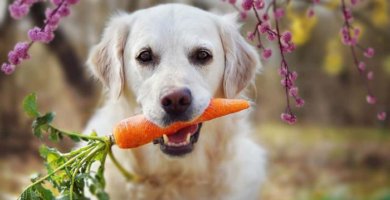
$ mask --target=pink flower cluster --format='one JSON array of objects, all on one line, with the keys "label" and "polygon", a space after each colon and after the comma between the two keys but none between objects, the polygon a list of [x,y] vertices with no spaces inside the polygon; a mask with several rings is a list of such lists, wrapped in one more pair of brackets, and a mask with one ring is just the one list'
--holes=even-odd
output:
[{"label": "pink flower cluster", "polygon": [[[361,31],[357,28],[353,28],[352,24],[353,22],[353,17],[352,13],[351,8],[347,7],[345,0],[341,0],[341,11],[343,15],[344,25],[340,31],[341,40],[343,44],[350,47],[352,56],[356,67],[360,74],[367,88],[367,93],[366,100],[368,104],[373,105],[377,105],[377,100],[373,93],[371,88],[368,82],[374,78],[374,72],[367,69],[366,63],[358,58],[357,50],[361,50],[364,57],[368,58],[372,58],[375,54],[375,50],[371,47],[367,48],[363,48],[358,42],[358,38]],[[382,111],[378,111],[377,118],[383,122],[386,118],[386,112]],[[357,4],[359,0],[351,0],[351,4],[352,6]]]},{"label": "pink flower cluster", "polygon": [[8,62],[10,63],[3,63],[1,67],[1,69],[6,75],[12,74],[15,69],[15,66],[21,63],[22,61],[30,58],[28,51],[30,44],[26,42],[20,42],[16,44],[13,50],[8,53]]},{"label": "pink flower cluster", "polygon": [[30,9],[32,5],[40,1],[41,0],[15,0],[9,7],[9,11],[11,15],[14,19],[20,19],[28,14]]},{"label": "pink flower cluster", "polygon": [[[34,27],[28,31],[28,36],[31,42],[20,42],[15,45],[14,50],[10,51],[8,55],[8,63],[4,63],[1,65],[1,69],[4,73],[8,75],[13,73],[17,65],[19,65],[22,61],[30,58],[28,51],[31,46],[34,42],[40,42],[47,43],[51,42],[54,38],[54,32],[58,27],[60,20],[64,17],[68,16],[70,12],[69,6],[78,3],[79,0],[51,0],[51,2],[54,6],[54,8],[47,8],[45,14],[46,18],[43,27]],[[21,19],[22,17],[27,15],[32,5],[43,0],[15,0],[9,7],[10,15],[15,19]]]},{"label": "pink flower cluster", "polygon": [[[281,84],[285,88],[286,100],[287,105],[284,113],[281,114],[281,119],[289,124],[293,124],[297,121],[297,117],[292,112],[290,104],[290,97],[295,100],[296,107],[301,107],[304,105],[304,101],[298,94],[298,87],[295,86],[295,82],[298,76],[297,72],[291,71],[285,57],[285,53],[290,53],[295,50],[295,46],[292,40],[292,34],[288,31],[281,33],[279,26],[279,21],[285,16],[285,10],[276,4],[276,0],[272,0],[269,5],[266,6],[266,1],[262,0],[243,0],[241,6],[242,9],[241,16],[246,16],[248,11],[252,10],[256,17],[257,23],[255,30],[247,34],[248,39],[252,41],[257,39],[257,46],[262,52],[261,54],[264,59],[268,59],[272,56],[273,52],[271,49],[264,46],[262,40],[262,36],[269,41],[277,41],[280,54],[282,58],[279,73],[282,77]],[[274,27],[272,27],[268,13],[272,11],[273,12],[274,20]],[[232,4],[238,9],[235,5],[236,1],[234,0],[228,0]],[[259,12],[263,14],[260,16]]]}]

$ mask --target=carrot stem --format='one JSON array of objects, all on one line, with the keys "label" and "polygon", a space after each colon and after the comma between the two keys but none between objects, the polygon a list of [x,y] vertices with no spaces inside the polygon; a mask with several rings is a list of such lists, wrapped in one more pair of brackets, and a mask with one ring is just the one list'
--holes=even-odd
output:
[{"label": "carrot stem", "polygon": [[118,161],[115,157],[112,152],[112,148],[110,147],[108,151],[108,154],[113,163],[126,179],[128,181],[132,181],[137,182],[141,179],[139,177],[132,173],[127,171]]}]

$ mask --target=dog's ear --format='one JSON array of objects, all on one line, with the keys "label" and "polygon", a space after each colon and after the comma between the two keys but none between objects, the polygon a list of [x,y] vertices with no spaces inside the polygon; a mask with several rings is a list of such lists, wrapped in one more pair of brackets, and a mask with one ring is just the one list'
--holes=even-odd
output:
[{"label": "dog's ear", "polygon": [[120,15],[113,16],[107,25],[105,29],[102,37],[100,43],[96,45],[91,49],[87,63],[88,64],[93,75],[99,79],[103,84],[103,85],[108,91],[111,96],[115,97],[119,97],[123,89],[125,83],[124,70],[124,60],[123,55],[130,28],[131,19],[130,15],[126,14],[118,14]]},{"label": "dog's ear", "polygon": [[241,35],[239,31],[239,26],[237,22],[237,15],[236,14],[232,15],[227,15],[222,17],[220,29],[220,34],[225,56],[225,68],[223,84],[224,89],[224,93],[227,98],[233,98],[240,94],[241,91],[247,87],[249,83],[254,80],[255,73],[261,66],[258,54],[254,48],[249,44],[245,40]]}]

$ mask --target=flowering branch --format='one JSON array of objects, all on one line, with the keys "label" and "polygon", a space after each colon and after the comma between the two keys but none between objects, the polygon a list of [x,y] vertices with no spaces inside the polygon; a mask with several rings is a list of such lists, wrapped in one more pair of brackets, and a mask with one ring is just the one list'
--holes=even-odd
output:
[{"label": "flowering branch", "polygon": [[[292,53],[295,49],[295,45],[292,41],[292,35],[290,31],[281,32],[279,22],[283,17],[285,13],[285,10],[277,5],[276,0],[272,0],[271,3],[266,6],[264,0],[244,0],[241,5],[244,11],[240,12],[242,17],[247,15],[246,12],[252,10],[256,18],[257,22],[254,31],[248,33],[247,38],[252,41],[257,37],[257,46],[262,52],[261,54],[264,59],[269,59],[272,55],[272,50],[265,47],[261,36],[264,36],[267,40],[272,41],[277,40],[278,47],[281,60],[279,71],[279,73],[282,78],[281,83],[284,88],[286,99],[286,105],[285,112],[281,114],[281,119],[289,124],[293,124],[297,121],[297,117],[293,112],[291,106],[291,98],[295,100],[296,107],[301,107],[304,105],[304,101],[298,94],[298,87],[294,85],[298,75],[296,71],[292,71],[286,59],[286,53]],[[271,10],[273,12],[275,29],[273,29],[269,19],[270,19],[268,14]],[[229,0],[229,3],[239,10],[235,4],[236,0]],[[263,15],[260,18],[259,11],[263,11]]]},{"label": "flowering branch", "polygon": [[[352,27],[353,18],[352,13],[350,8],[346,6],[345,0],[341,0],[341,11],[343,16],[344,24],[340,31],[341,35],[342,43],[347,46],[349,46],[353,59],[354,64],[360,75],[365,85],[367,92],[366,100],[368,104],[373,105],[377,105],[377,101],[375,97],[369,84],[369,81],[373,79],[374,75],[373,71],[367,71],[365,62],[359,60],[357,54],[357,50],[363,51],[364,57],[368,58],[372,58],[375,53],[374,49],[370,47],[365,49],[358,43],[358,38],[360,34],[360,29]],[[377,114],[377,118],[383,122],[386,118],[386,112],[380,110]],[[359,2],[356,0],[351,0],[351,5],[355,5]]]},{"label": "flowering branch", "polygon": [[[54,32],[58,27],[60,20],[64,17],[68,16],[70,12],[69,6],[78,3],[79,0],[51,0],[52,4],[56,7],[54,9],[48,8],[45,13],[46,18],[42,27],[34,27],[28,31],[28,36],[31,41],[19,42],[14,46],[16,47],[8,53],[8,62],[2,64],[1,69],[6,75],[12,74],[15,70],[16,66],[20,64],[21,62],[30,58],[28,52],[30,48],[35,42],[39,42],[48,43],[52,41],[55,37]],[[15,19],[20,19],[28,14],[31,6],[36,3],[43,0],[15,0],[9,7],[10,15]]]},{"label": "flowering branch", "polygon": [[[240,12],[240,16],[245,19],[248,11],[252,10],[257,22],[254,31],[248,33],[247,36],[252,42],[256,37],[257,47],[262,51],[261,54],[264,59],[269,59],[272,55],[272,50],[265,47],[261,36],[265,36],[270,41],[277,40],[279,52],[281,58],[281,62],[279,72],[282,78],[281,83],[284,88],[286,97],[286,105],[285,112],[281,114],[281,119],[290,124],[294,124],[298,118],[296,116],[292,111],[290,103],[292,97],[295,101],[296,107],[301,107],[304,105],[304,101],[298,94],[298,87],[295,86],[295,82],[297,78],[297,72],[291,70],[286,59],[286,53],[290,53],[295,50],[295,46],[291,40],[292,39],[292,35],[290,31],[280,32],[280,21],[285,12],[283,8],[278,5],[276,0],[272,0],[266,7],[264,0],[243,0],[241,6],[244,11],[242,11],[235,5],[237,0],[229,0],[228,2],[234,6]],[[373,57],[375,53],[374,48],[363,48],[358,42],[358,37],[360,33],[359,29],[352,26],[353,17],[350,8],[346,6],[345,0],[341,0],[341,9],[344,21],[344,25],[341,30],[342,43],[350,47],[353,58],[354,64],[358,70],[361,77],[365,84],[367,92],[366,100],[368,104],[377,105],[377,101],[368,82],[373,79],[374,75],[373,71],[366,72],[366,64],[362,61],[358,59],[357,50],[362,50],[364,57],[369,58]],[[312,18],[315,14],[314,7],[321,2],[320,0],[312,0],[307,11],[307,16]],[[377,118],[383,122],[386,118],[386,112],[380,110],[377,114]],[[268,12],[272,9],[274,16],[274,30],[269,22],[269,17]],[[358,0],[350,0],[351,4],[354,5],[358,3]],[[260,18],[259,11],[263,11],[263,15]],[[289,3],[289,0],[288,1],[284,1],[284,3]]]}]

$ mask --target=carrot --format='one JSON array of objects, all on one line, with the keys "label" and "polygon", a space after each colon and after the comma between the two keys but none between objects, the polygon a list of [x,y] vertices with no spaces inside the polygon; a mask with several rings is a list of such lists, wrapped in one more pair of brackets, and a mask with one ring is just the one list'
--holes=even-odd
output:
[{"label": "carrot", "polygon": [[216,118],[220,117],[246,109],[250,106],[248,101],[244,100],[234,99],[229,99],[215,98],[211,100],[209,105],[201,116],[194,120],[189,122],[176,122],[167,127],[162,128],[154,124],[150,121],[146,119],[143,115],[139,115],[128,118],[121,121],[117,124],[114,128],[113,134],[115,142],[120,148],[132,148],[140,146],[148,143],[152,141],[156,138],[163,136],[165,134],[172,134],[185,127],[196,124]]}]

